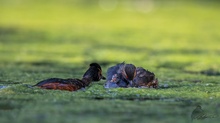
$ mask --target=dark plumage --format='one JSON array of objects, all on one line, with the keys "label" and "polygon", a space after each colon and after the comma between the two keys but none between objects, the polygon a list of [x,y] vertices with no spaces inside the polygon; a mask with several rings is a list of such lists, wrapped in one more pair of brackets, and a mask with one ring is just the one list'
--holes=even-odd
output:
[{"label": "dark plumage", "polygon": [[133,86],[133,80],[136,74],[136,67],[132,64],[125,64],[124,62],[119,64],[118,64],[109,68],[107,71],[107,80],[105,84],[105,88],[109,88],[126,87]]},{"label": "dark plumage", "polygon": [[149,87],[157,88],[158,86],[158,81],[159,80],[155,79],[155,74],[149,71],[144,69],[145,68],[139,67],[137,67],[136,70],[137,74],[135,78],[134,79],[134,83],[135,87],[147,87],[151,88]]},{"label": "dark plumage", "polygon": [[102,76],[102,70],[99,64],[95,63],[91,63],[89,68],[84,74],[82,79],[68,79],[52,78],[44,80],[40,82],[33,86],[37,86],[44,89],[62,90],[74,91],[78,90],[87,86],[93,81],[98,81],[102,79],[104,79],[106,78]]},{"label": "dark plumage", "polygon": [[158,81],[159,80],[155,79],[155,74],[141,67],[137,67],[137,68],[132,64],[125,64],[124,62],[119,64],[118,64],[109,68],[107,71],[107,80],[105,84],[105,88],[109,88],[126,87],[149,87],[157,88],[158,86]]}]

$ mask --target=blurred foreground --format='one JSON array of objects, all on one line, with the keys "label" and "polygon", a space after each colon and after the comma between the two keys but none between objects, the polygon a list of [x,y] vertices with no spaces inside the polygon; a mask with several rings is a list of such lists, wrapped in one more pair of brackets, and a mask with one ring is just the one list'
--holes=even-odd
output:
[{"label": "blurred foreground", "polygon": [[[215,122],[219,121],[220,91],[219,93],[220,69],[219,47],[220,45],[220,15],[219,17],[220,4],[218,1],[176,0],[170,0],[166,1],[160,0],[56,0],[40,0],[36,1],[32,0],[0,0],[0,115],[1,117],[0,122],[9,123],[35,122],[50,123],[95,122],[109,123],[116,122],[125,123],[134,122],[155,122],[168,123],[173,122],[182,123],[189,122],[193,119],[193,123],[202,123]],[[156,90],[152,89],[137,89],[133,88],[121,89],[111,89],[107,90],[103,88],[104,81],[94,83],[83,91],[74,92],[52,91],[43,90],[36,88],[27,88],[25,84],[32,85],[44,79],[53,77],[68,78],[80,78],[91,62],[96,62],[100,63],[103,69],[104,76],[108,67],[115,64],[123,61],[141,66],[154,72],[159,80],[160,88]],[[192,113],[199,104],[207,115],[216,117],[209,117],[199,120],[195,119],[196,115]]]}]

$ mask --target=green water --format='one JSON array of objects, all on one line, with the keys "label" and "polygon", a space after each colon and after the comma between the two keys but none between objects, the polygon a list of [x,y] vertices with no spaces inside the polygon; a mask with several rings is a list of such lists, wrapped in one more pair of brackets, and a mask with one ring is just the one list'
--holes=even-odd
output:
[{"label": "green water", "polygon": [[[137,1],[125,0],[112,0],[112,2],[103,0],[96,0],[92,1],[86,0],[49,0],[45,1],[41,0],[36,1],[32,0],[0,0],[0,122],[5,123],[22,123],[26,122],[37,123],[71,123],[75,122],[80,123],[96,122],[105,123],[130,123],[135,122],[146,123],[169,123],[173,122],[178,123],[182,123],[191,122],[191,115],[196,106],[200,105],[206,114],[207,118],[199,120],[194,119],[192,123],[214,123],[219,121],[220,93],[220,88],[219,84],[220,78],[220,60],[219,56],[220,52],[220,30],[219,2],[215,1],[198,1],[194,0],[182,1],[181,0],[171,1],[135,0]],[[29,88],[28,85],[33,85],[44,79],[55,77],[64,78],[81,78],[91,62],[96,62],[100,64],[103,70],[103,75],[106,75],[107,68],[123,61],[143,67],[155,73],[159,81],[159,89],[120,88],[114,89],[107,89],[103,88],[104,80],[92,84],[84,90],[81,90],[76,92],[43,90],[38,88]]]}]

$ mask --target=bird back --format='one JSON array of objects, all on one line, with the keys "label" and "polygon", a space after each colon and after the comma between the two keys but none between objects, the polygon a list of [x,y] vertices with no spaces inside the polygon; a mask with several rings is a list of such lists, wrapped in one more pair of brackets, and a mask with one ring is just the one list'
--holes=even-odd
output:
[{"label": "bird back", "polygon": [[136,70],[137,73],[135,79],[134,77],[134,82],[136,87],[146,86],[146,87],[151,85],[152,82],[152,85],[155,79],[155,74],[149,71],[144,69],[145,68],[140,67],[139,66]]}]

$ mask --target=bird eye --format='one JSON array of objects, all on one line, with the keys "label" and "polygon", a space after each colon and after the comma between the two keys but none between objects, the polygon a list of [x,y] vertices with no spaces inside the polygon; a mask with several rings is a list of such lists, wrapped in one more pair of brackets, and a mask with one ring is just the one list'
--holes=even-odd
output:
[{"label": "bird eye", "polygon": [[128,79],[128,76],[126,74],[126,79]]}]

